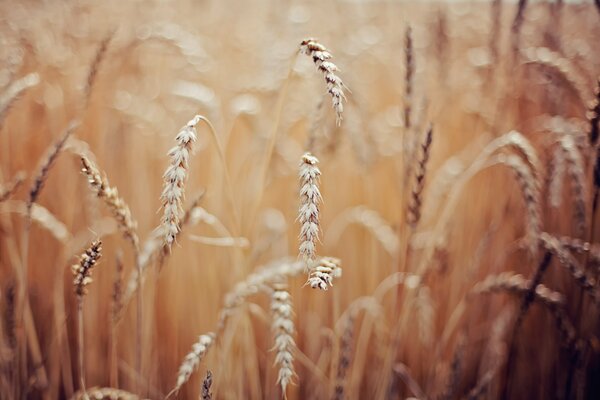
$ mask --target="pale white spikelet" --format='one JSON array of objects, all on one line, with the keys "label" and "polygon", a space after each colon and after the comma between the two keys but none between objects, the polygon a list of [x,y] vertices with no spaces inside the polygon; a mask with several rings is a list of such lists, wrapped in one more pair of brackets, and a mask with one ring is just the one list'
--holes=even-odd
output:
[{"label": "pale white spikelet", "polygon": [[291,296],[284,285],[278,284],[273,290],[271,299],[272,323],[272,327],[275,342],[274,349],[276,351],[275,362],[279,368],[278,378],[277,383],[281,385],[282,393],[285,398],[286,388],[291,381],[295,374],[293,363],[294,357],[293,353],[295,345],[293,338],[294,331],[293,312],[291,301]]},{"label": "pale white spikelet", "polygon": [[172,392],[176,392],[187,382],[194,371],[198,368],[199,364],[204,357],[215,340],[215,334],[211,332],[211,333],[200,335],[198,341],[193,344],[191,352],[187,354],[179,369],[176,385]]},{"label": "pale white spikelet", "polygon": [[341,277],[342,271],[340,266],[341,262],[339,259],[331,257],[324,257],[319,260],[317,265],[310,270],[308,280],[306,284],[315,289],[326,290],[331,286],[333,286],[333,279]]},{"label": "pale white spikelet", "polygon": [[298,219],[301,225],[300,234],[300,245],[299,250],[309,270],[316,259],[316,245],[319,238],[320,227],[319,216],[319,204],[322,200],[319,188],[319,178],[321,173],[317,165],[319,160],[309,153],[305,153],[302,157],[299,174],[301,183],[300,194],[301,201]]},{"label": "pale white spikelet", "polygon": [[328,93],[331,95],[333,107],[336,113],[336,120],[338,125],[341,123],[343,110],[343,102],[346,98],[344,91],[345,86],[342,80],[337,74],[338,68],[331,60],[332,54],[328,51],[326,47],[316,41],[316,39],[310,38],[302,41],[300,45],[300,52],[311,57],[318,70],[322,73],[325,79]]},{"label": "pale white spikelet", "polygon": [[196,126],[202,118],[199,114],[191,120],[180,130],[175,139],[178,144],[168,152],[170,159],[170,164],[164,174],[164,188],[161,197],[164,212],[162,222],[164,233],[164,243],[167,248],[170,248],[180,230],[180,214],[183,212],[182,207],[182,203],[184,196],[184,185],[186,180],[190,154],[192,150],[192,145],[196,140]]}]

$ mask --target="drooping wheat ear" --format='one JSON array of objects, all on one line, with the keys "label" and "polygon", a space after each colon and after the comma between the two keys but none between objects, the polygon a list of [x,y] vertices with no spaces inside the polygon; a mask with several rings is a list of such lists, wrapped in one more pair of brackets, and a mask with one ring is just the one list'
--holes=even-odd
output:
[{"label": "drooping wheat ear", "polygon": [[164,174],[164,188],[161,197],[164,210],[162,225],[164,232],[164,244],[169,251],[177,235],[180,231],[180,215],[182,212],[182,204],[184,196],[185,182],[187,177],[190,154],[192,150],[192,146],[196,139],[196,126],[202,119],[201,115],[197,115],[184,126],[179,132],[175,138],[177,145],[170,150],[168,154],[170,158],[170,164]]},{"label": "drooping wheat ear", "polygon": [[328,92],[332,99],[332,104],[335,111],[337,124],[340,125],[342,120],[343,106],[343,101],[347,100],[344,92],[345,86],[341,78],[337,75],[338,67],[331,61],[332,55],[325,46],[319,43],[316,39],[310,38],[303,40],[300,44],[299,51],[304,54],[311,57],[319,72],[323,73],[326,83]]},{"label": "drooping wheat ear", "polygon": [[571,185],[574,199],[573,216],[576,226],[576,235],[582,238],[586,231],[586,201],[587,197],[586,182],[583,159],[571,135],[565,134],[560,139],[558,143],[564,154],[566,163],[567,171],[570,177]]},{"label": "drooping wheat ear", "polygon": [[115,278],[113,283],[112,302],[112,318],[113,322],[117,321],[120,310],[123,308],[123,288],[124,272],[123,257],[122,252],[118,252],[115,259]]},{"label": "drooping wheat ear", "polygon": [[40,82],[40,76],[36,73],[31,73],[13,82],[4,92],[0,94],[0,130],[2,127],[5,119],[12,107],[25,92],[28,89],[36,85]]},{"label": "drooping wheat ear", "polygon": [[314,289],[327,290],[331,286],[333,286],[333,279],[341,277],[342,273],[341,264],[341,260],[331,257],[323,257],[310,270],[308,279],[306,284]]},{"label": "drooping wheat ear", "polygon": [[590,124],[589,137],[590,144],[594,146],[596,145],[600,136],[600,77],[597,82],[594,99],[589,111],[588,118]]},{"label": "drooping wheat ear", "polygon": [[62,150],[67,140],[79,125],[79,121],[72,121],[69,125],[59,140],[54,145],[44,159],[35,177],[32,187],[30,188],[29,197],[27,205],[28,213],[29,214],[32,206],[36,201],[47,178],[48,174],[56,159]]},{"label": "drooping wheat ear", "polygon": [[4,185],[0,185],[0,202],[7,200],[10,196],[14,194],[23,182],[25,178],[25,173],[20,170],[14,177],[11,181]]},{"label": "drooping wheat ear", "polygon": [[398,251],[399,247],[399,240],[396,234],[388,222],[376,211],[363,206],[358,206],[346,210],[337,217],[329,226],[325,236],[325,243],[337,243],[343,232],[349,224],[354,223],[364,226],[381,244],[386,251],[393,257]]},{"label": "drooping wheat ear", "polygon": [[57,217],[44,207],[38,204],[33,204],[30,211],[30,215],[28,215],[27,205],[25,202],[14,200],[8,200],[4,202],[2,212],[18,213],[26,218],[31,218],[31,221],[38,224],[42,228],[49,232],[55,239],[65,245],[72,239],[72,235],[64,223],[60,221]]},{"label": "drooping wheat ear", "polygon": [[566,248],[561,245],[561,241],[557,238],[544,232],[540,237],[541,243],[548,252],[554,254],[559,260],[562,266],[569,272],[576,282],[584,291],[590,295],[596,304],[600,304],[600,294],[597,288],[597,280],[589,276],[580,264]]},{"label": "drooping wheat ear", "polygon": [[209,369],[204,380],[203,380],[201,396],[202,396],[202,400],[211,400],[212,398],[211,385],[212,387],[212,373]]},{"label": "drooping wheat ear", "polygon": [[568,251],[580,254],[588,254],[589,258],[589,262],[597,268],[600,266],[600,246],[596,244],[592,244],[584,241],[580,239],[566,236],[563,236],[556,238],[560,243],[561,246]]},{"label": "drooping wheat ear", "polygon": [[101,256],[101,241],[99,240],[93,242],[87,250],[81,255],[79,263],[72,266],[72,272],[74,276],[73,284],[75,292],[78,297],[83,297],[87,292],[86,286],[92,282],[91,274],[94,267]]},{"label": "drooping wheat ear", "polygon": [[545,47],[532,47],[521,50],[521,54],[525,60],[524,65],[537,65],[542,66],[556,73],[565,83],[568,88],[581,100],[586,99],[589,92],[588,85],[581,75],[577,73],[571,61],[564,57],[559,53]]},{"label": "drooping wheat ear", "polygon": [[171,391],[167,397],[179,391],[182,386],[188,381],[194,371],[198,368],[199,364],[205,356],[211,346],[214,342],[216,337],[214,333],[210,332],[199,336],[199,340],[193,344],[191,352],[187,354],[179,369],[175,388]]},{"label": "drooping wheat ear", "polygon": [[407,208],[407,221],[413,229],[417,226],[421,216],[421,209],[423,192],[425,184],[425,178],[427,170],[427,164],[430,156],[433,134],[433,128],[430,126],[427,131],[424,140],[421,144],[421,150],[418,156],[416,167],[414,173],[414,180],[410,198]]},{"label": "drooping wheat ear", "polygon": [[320,228],[319,211],[319,205],[322,199],[319,187],[319,181],[321,172],[317,166],[319,160],[309,153],[305,153],[302,157],[299,174],[301,187],[300,188],[300,206],[298,219],[301,225],[300,234],[300,242],[299,251],[305,262],[308,270],[312,267],[316,258],[316,246],[319,239]]},{"label": "drooping wheat ear", "polygon": [[[554,317],[565,347],[572,349],[579,341],[575,328],[566,313],[564,308],[566,304],[565,296],[562,293],[551,290],[542,284],[538,284],[535,289],[533,300],[538,302],[546,307]],[[521,275],[510,272],[505,272],[498,275],[489,275],[485,280],[478,283],[472,288],[473,293],[482,294],[505,292],[527,297],[533,282],[526,279]]]},{"label": "drooping wheat ear", "polygon": [[526,228],[527,232],[526,237],[531,254],[537,254],[539,236],[542,231],[541,206],[540,190],[538,182],[531,169],[521,158],[512,154],[509,154],[501,160],[512,169],[520,186],[526,209],[526,215],[527,219]]},{"label": "drooping wheat ear", "polygon": [[111,32],[101,41],[95,54],[95,56],[89,68],[84,92],[85,100],[84,104],[87,105],[91,97],[92,92],[102,61],[104,58],[108,49],[109,44],[113,36],[114,32],[115,31]]},{"label": "drooping wheat ear", "polygon": [[136,232],[137,224],[133,219],[128,205],[119,195],[116,187],[111,187],[109,182],[105,174],[101,174],[98,170],[87,157],[81,155],[82,171],[87,177],[90,188],[95,192],[98,197],[103,200],[117,222],[125,238],[130,241],[136,253],[139,248],[139,239]]},{"label": "drooping wheat ear", "polygon": [[275,363],[279,368],[277,383],[281,386],[283,398],[286,398],[286,387],[291,381],[295,374],[294,365],[293,366],[295,343],[293,337],[294,333],[293,310],[291,300],[291,296],[288,291],[285,284],[275,284],[273,290],[271,297],[272,325],[272,329],[275,343],[274,348],[276,352]]},{"label": "drooping wheat ear", "polygon": [[140,400],[140,397],[132,393],[123,390],[110,387],[93,387],[89,389],[76,392],[71,399],[74,400]]},{"label": "drooping wheat ear", "polygon": [[412,30],[410,26],[408,26],[405,32],[404,45],[405,67],[404,100],[403,98],[404,108],[404,125],[407,130],[411,128],[412,119],[411,121],[412,111],[413,79],[415,66],[414,63],[413,47],[412,34]]},{"label": "drooping wheat ear", "polygon": [[340,349],[340,353],[337,367],[336,380],[333,397],[334,400],[343,400],[345,396],[346,378],[348,370],[352,361],[352,351],[354,335],[355,321],[355,316],[351,312],[346,319],[344,330],[341,338]]}]

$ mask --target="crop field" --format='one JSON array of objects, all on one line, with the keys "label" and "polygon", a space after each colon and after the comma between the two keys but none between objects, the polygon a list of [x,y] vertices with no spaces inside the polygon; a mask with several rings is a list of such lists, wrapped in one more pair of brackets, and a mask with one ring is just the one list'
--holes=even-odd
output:
[{"label": "crop field", "polygon": [[600,399],[600,126],[600,1],[524,1],[208,1],[26,1],[0,3],[0,399],[434,399]]}]

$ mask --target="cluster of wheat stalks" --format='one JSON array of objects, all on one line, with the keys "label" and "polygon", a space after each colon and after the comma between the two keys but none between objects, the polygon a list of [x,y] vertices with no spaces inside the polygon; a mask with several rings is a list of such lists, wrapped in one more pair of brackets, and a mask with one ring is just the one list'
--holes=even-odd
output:
[{"label": "cluster of wheat stalks", "polygon": [[[591,4],[508,4],[493,0],[488,25],[475,18],[490,5],[456,6],[404,6],[405,23],[390,19],[390,4],[371,4],[368,12],[350,3],[333,10],[324,4],[278,6],[266,13],[248,6],[247,19],[233,23],[225,6],[214,3],[203,16],[206,26],[195,32],[186,23],[198,6],[182,0],[176,10],[159,2],[141,10],[118,4],[5,9],[0,67],[0,398],[126,399],[151,398],[442,398],[594,398],[599,392],[600,247],[596,222],[600,185],[600,58],[591,50],[600,37],[599,16]],[[113,16],[111,5],[121,10],[122,29],[104,26],[68,31],[81,18]],[[284,28],[284,20],[330,39],[300,38]],[[227,29],[218,45],[207,33]],[[345,27],[330,27],[336,13]],[[174,13],[179,17],[168,23],[159,18]]]}]

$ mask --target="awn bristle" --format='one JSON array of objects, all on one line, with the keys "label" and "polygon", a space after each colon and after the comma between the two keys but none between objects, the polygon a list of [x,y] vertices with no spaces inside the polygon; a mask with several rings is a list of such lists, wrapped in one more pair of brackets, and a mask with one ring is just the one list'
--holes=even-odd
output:
[{"label": "awn bristle", "polygon": [[86,156],[81,156],[82,167],[82,171],[87,177],[90,188],[95,192],[98,198],[102,199],[113,215],[119,226],[125,238],[130,241],[135,251],[139,250],[139,239],[136,232],[137,224],[133,219],[128,205],[123,199],[119,197],[118,191],[115,187],[111,187],[105,174],[101,174]]},{"label": "awn bristle", "polygon": [[283,397],[286,398],[286,388],[295,375],[294,364],[293,366],[295,344],[293,337],[294,332],[293,311],[290,295],[285,285],[276,284],[271,296],[272,325],[272,329],[274,336],[274,350],[276,350],[275,362],[279,367],[277,383],[281,386]]},{"label": "awn bristle", "polygon": [[168,154],[170,158],[170,164],[164,174],[164,188],[161,196],[164,213],[162,221],[162,226],[164,230],[164,244],[169,251],[181,229],[180,222],[180,215],[182,212],[182,204],[184,196],[185,184],[188,172],[190,154],[197,135],[196,126],[202,118],[199,114],[192,119],[179,131],[175,139],[178,144],[170,150]]},{"label": "awn bristle", "polygon": [[319,160],[314,156],[309,153],[305,153],[302,157],[299,174],[301,184],[300,191],[300,206],[298,219],[301,225],[300,234],[300,242],[299,251],[306,264],[307,270],[312,268],[316,258],[316,246],[319,239],[320,228],[319,211],[319,204],[322,200],[321,194],[319,188],[319,181],[321,172],[317,166]]},{"label": "awn bristle", "polygon": [[342,80],[336,73],[338,70],[337,66],[331,61],[332,55],[326,47],[316,41],[316,39],[311,38],[301,41],[299,51],[308,56],[312,57],[313,61],[317,68],[324,76],[326,83],[328,92],[332,99],[332,104],[336,114],[336,121],[339,126],[342,120],[343,106],[343,102],[346,98],[344,91],[345,86]]},{"label": "awn bristle", "polygon": [[308,279],[306,284],[315,289],[326,290],[331,286],[333,286],[333,279],[341,277],[342,271],[340,266],[341,262],[339,259],[330,257],[323,257],[310,270]]},{"label": "awn bristle", "polygon": [[56,159],[62,150],[67,140],[79,125],[79,121],[74,121],[70,123],[60,139],[56,142],[44,159],[38,172],[35,176],[34,182],[30,190],[29,197],[27,205],[28,213],[30,213],[33,203],[35,203],[47,178],[48,174]]},{"label": "awn bristle", "polygon": [[80,257],[79,263],[72,266],[72,272],[74,276],[73,285],[76,293],[79,298],[83,297],[87,292],[86,286],[92,282],[91,274],[94,267],[97,263],[101,256],[102,247],[101,249],[102,242],[98,240],[93,242],[90,246]]},{"label": "awn bristle", "polygon": [[212,372],[209,370],[206,375],[205,379],[203,381],[201,392],[202,400],[211,400],[212,398],[211,385],[212,387]]},{"label": "awn bristle", "polygon": [[430,156],[433,134],[433,128],[430,126],[427,131],[424,140],[421,144],[421,151],[418,156],[417,163],[414,173],[414,181],[411,194],[407,208],[407,220],[411,227],[415,228],[420,220],[421,214],[422,199],[427,169],[427,164]]},{"label": "awn bristle", "polygon": [[23,182],[25,178],[24,172],[18,172],[15,176],[11,181],[4,185],[0,186],[0,203],[6,200],[15,193]]},{"label": "awn bristle", "polygon": [[211,346],[214,342],[216,337],[214,333],[199,335],[199,340],[193,344],[191,352],[187,354],[179,369],[176,386],[171,393],[176,393],[189,379],[194,371],[198,368],[199,364],[205,356]]}]

